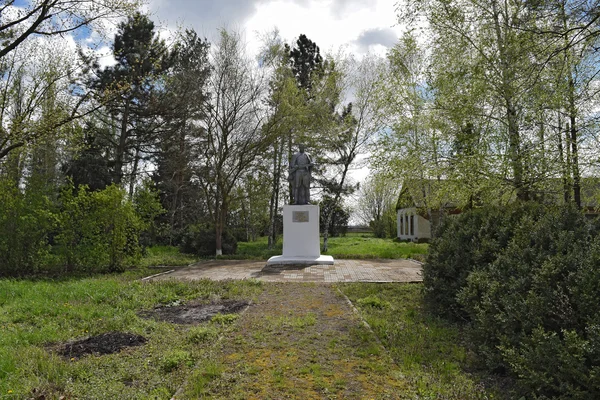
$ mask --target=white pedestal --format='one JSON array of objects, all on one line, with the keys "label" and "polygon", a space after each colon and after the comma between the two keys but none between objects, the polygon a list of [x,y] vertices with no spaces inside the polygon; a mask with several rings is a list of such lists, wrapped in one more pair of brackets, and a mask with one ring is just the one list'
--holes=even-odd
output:
[{"label": "white pedestal", "polygon": [[267,262],[268,265],[273,264],[334,264],[333,256],[320,256],[319,215],[319,205],[285,205],[283,209],[283,255],[271,257]]}]

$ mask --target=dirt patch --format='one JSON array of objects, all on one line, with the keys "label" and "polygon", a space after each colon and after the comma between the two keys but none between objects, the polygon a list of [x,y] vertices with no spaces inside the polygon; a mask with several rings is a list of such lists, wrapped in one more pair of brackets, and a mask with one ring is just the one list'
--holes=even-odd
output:
[{"label": "dirt patch", "polygon": [[149,311],[140,312],[139,315],[145,318],[152,318],[177,324],[195,324],[212,319],[216,314],[226,314],[237,313],[243,310],[250,303],[246,301],[227,300],[227,301],[209,303],[209,304],[194,303],[192,302],[184,305],[170,306],[161,306]]},{"label": "dirt patch", "polygon": [[94,336],[74,342],[65,344],[59,347],[57,352],[62,356],[70,359],[73,358],[77,359],[88,354],[96,354],[101,355],[115,353],[127,347],[138,346],[143,345],[147,340],[145,337],[131,333],[115,332],[109,332],[100,335]]}]

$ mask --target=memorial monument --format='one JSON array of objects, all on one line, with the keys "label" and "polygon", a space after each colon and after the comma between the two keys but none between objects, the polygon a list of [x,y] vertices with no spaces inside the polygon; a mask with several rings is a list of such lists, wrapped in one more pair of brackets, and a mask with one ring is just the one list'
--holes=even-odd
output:
[{"label": "memorial monument", "polygon": [[292,156],[289,166],[288,180],[291,184],[291,196],[292,204],[283,206],[283,254],[279,256],[273,256],[267,261],[267,265],[278,264],[305,264],[309,265],[322,264],[334,264],[334,259],[330,256],[320,255],[319,206],[310,204],[310,184],[312,176],[312,169],[314,164],[310,155],[306,153],[304,145],[299,145],[299,151]]}]

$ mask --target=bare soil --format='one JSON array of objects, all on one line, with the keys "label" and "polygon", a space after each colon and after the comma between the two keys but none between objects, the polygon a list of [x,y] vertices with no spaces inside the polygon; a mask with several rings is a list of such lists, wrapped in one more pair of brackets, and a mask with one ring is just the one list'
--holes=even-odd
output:
[{"label": "bare soil", "polygon": [[144,337],[133,333],[115,332],[110,332],[94,336],[81,340],[64,344],[59,347],[57,352],[62,356],[69,359],[73,358],[78,359],[85,355],[90,354],[104,355],[118,352],[127,347],[140,346],[146,343],[147,339]]},{"label": "bare soil", "polygon": [[145,318],[153,318],[159,320],[177,324],[197,324],[211,319],[218,314],[225,314],[238,313],[248,306],[249,302],[245,301],[227,300],[220,302],[213,302],[208,304],[204,304],[196,302],[191,302],[184,305],[170,306],[163,306],[157,307],[152,310],[140,312],[139,315]]}]

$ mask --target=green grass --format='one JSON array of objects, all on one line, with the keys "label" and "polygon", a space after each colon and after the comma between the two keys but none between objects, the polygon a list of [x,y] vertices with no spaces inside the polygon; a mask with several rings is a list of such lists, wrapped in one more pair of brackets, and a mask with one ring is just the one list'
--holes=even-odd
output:
[{"label": "green grass", "polygon": [[185,266],[197,262],[200,257],[190,254],[180,253],[178,248],[173,246],[151,246],[146,249],[146,254],[141,261],[141,267],[168,266]]},{"label": "green grass", "polygon": [[[158,282],[141,282],[129,274],[76,279],[50,280],[0,280],[0,398],[16,399],[27,398],[77,398],[94,399],[125,398],[129,399],[170,398],[197,364],[212,363],[215,339],[231,329],[227,323],[208,322],[195,327],[181,326],[138,317],[138,312],[158,305],[194,299],[227,298],[252,299],[263,289],[256,281],[218,282],[207,281],[187,282],[162,281]],[[149,340],[145,345],[124,350],[119,353],[101,356],[85,356],[78,360],[63,359],[51,350],[59,344],[111,331],[120,331],[141,334]]]},{"label": "green grass", "polygon": [[[137,279],[142,272],[133,271],[126,274],[54,280],[0,280],[0,399],[43,398],[51,399],[66,398],[98,399],[115,398],[140,399],[168,399],[187,381],[186,392],[190,398],[198,398],[211,391],[231,390],[241,378],[254,390],[260,390],[266,378],[274,391],[293,390],[298,382],[289,378],[291,371],[310,379],[310,393],[342,392],[347,384],[355,384],[344,366],[379,376],[397,367],[383,360],[388,352],[399,368],[396,379],[403,384],[399,398],[444,399],[499,399],[518,398],[506,389],[499,389],[498,379],[478,373],[459,327],[432,316],[423,309],[422,284],[342,284],[338,286],[359,309],[387,350],[381,348],[371,333],[358,323],[350,323],[343,332],[328,325],[342,318],[352,318],[352,314],[330,301],[316,301],[311,294],[299,299],[289,285],[264,285],[257,281],[170,281],[142,282]],[[138,312],[162,305],[193,300],[208,301],[212,299],[255,299],[260,294],[277,297],[272,301],[280,307],[265,306],[265,314],[258,314],[251,319],[225,314],[213,321],[194,326],[183,326],[140,318]],[[78,360],[62,359],[53,350],[57,344],[111,331],[123,331],[142,335],[148,339],[145,345],[102,356],[85,356]],[[307,311],[299,314],[280,306],[295,301]],[[239,398],[252,398],[255,392],[239,392]],[[233,355],[237,369],[231,371]],[[365,389],[370,387],[371,381],[364,381]],[[312,290],[325,289],[316,284]],[[353,364],[346,361],[353,356]]]},{"label": "green grass", "polygon": [[410,398],[437,399],[510,399],[512,394],[501,388],[497,379],[476,370],[475,361],[468,349],[463,342],[463,335],[457,326],[432,316],[423,309],[422,284],[382,284],[356,283],[339,285],[340,290],[357,306],[365,319],[399,366],[414,392]]},{"label": "green grass", "polygon": [[[358,259],[381,258],[393,259],[404,258],[414,258],[422,260],[427,251],[429,245],[406,242],[399,242],[393,239],[382,239],[373,237],[371,234],[348,234],[347,236],[341,237],[330,237],[328,240],[328,250],[325,254],[342,259]],[[263,237],[254,242],[239,242],[237,254],[225,257],[229,258],[242,259],[267,259],[274,255],[278,255],[282,253],[282,242],[280,238],[275,249],[270,251],[268,247],[267,237]],[[321,238],[321,247],[323,242],[323,238]]]},{"label": "green grass", "polygon": [[[342,259],[369,259],[382,258],[387,259],[412,258],[423,261],[429,245],[406,242],[399,242],[394,239],[384,239],[376,238],[369,234],[351,233],[344,237],[330,237],[328,243],[329,250],[325,254]],[[168,266],[185,266],[199,261],[201,257],[190,254],[180,253],[177,247],[169,246],[153,246],[146,249],[146,255],[141,262],[141,267]],[[257,240],[252,242],[238,242],[237,254],[220,256],[219,259],[254,260],[266,260],[273,256],[282,254],[283,241],[280,237],[274,249],[269,250],[267,237],[261,237]],[[321,248],[323,241],[321,237]]]}]

